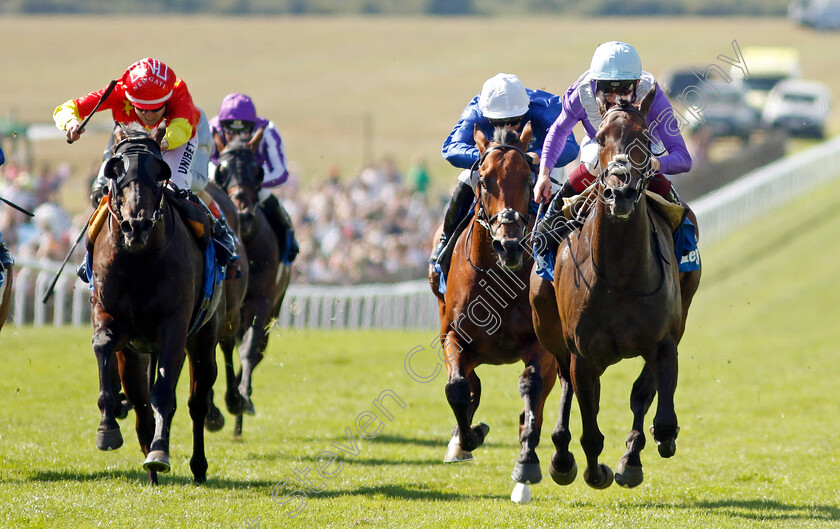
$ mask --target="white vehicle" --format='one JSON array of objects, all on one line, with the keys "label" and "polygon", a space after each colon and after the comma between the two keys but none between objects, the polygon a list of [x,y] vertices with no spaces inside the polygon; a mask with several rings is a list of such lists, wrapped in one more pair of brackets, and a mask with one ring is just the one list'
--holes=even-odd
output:
[{"label": "white vehicle", "polygon": [[821,82],[792,79],[779,82],[770,93],[762,114],[762,120],[767,126],[786,129],[791,135],[821,138],[825,137],[825,127],[831,103],[831,93],[827,85]]},{"label": "white vehicle", "polygon": [[747,102],[757,113],[761,113],[770,91],[778,82],[790,78],[800,78],[800,72],[799,52],[795,49],[783,47],[745,47],[742,51],[743,61],[748,72],[747,74],[737,67],[733,66],[732,75],[735,82],[743,84],[747,92],[746,96]]}]

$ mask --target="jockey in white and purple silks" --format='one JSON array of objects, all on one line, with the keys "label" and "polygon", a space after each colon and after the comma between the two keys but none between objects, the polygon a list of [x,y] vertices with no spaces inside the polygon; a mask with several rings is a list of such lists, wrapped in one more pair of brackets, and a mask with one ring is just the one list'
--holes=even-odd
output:
[{"label": "jockey in white and purple silks", "polygon": [[227,94],[222,101],[218,115],[212,118],[209,122],[214,142],[214,148],[210,158],[211,164],[210,174],[211,178],[219,161],[219,154],[232,138],[242,136],[246,137],[248,146],[255,152],[258,163],[262,166],[264,175],[259,194],[260,205],[273,228],[280,234],[286,234],[289,242],[286,254],[287,262],[293,261],[299,250],[290,219],[274,194],[269,190],[278,187],[287,181],[289,175],[284,147],[281,137],[273,122],[258,116],[252,99],[246,95],[238,93]]},{"label": "jockey in white and purple silks", "polygon": [[[493,138],[494,126],[512,126],[521,132],[527,122],[531,123],[533,135],[527,154],[535,166],[539,161],[539,156],[548,127],[553,123],[562,110],[560,97],[541,90],[526,89],[517,76],[512,74],[500,73],[484,82],[481,93],[473,98],[462,112],[457,123],[443,144],[442,155],[453,166],[462,169],[445,214],[441,236],[429,259],[431,264],[435,265],[456,227],[467,214],[475,196],[473,190],[477,185],[478,172],[472,169],[481,156],[474,140],[474,129],[477,125],[488,138]],[[560,176],[561,167],[577,158],[578,146],[573,135],[565,137],[550,167],[552,176]]]},{"label": "jockey in white and purple silks", "polygon": [[[601,44],[594,52],[589,70],[570,86],[563,97],[563,110],[549,130],[543,146],[540,170],[533,198],[540,203],[550,200],[552,196],[549,178],[550,169],[563,151],[566,138],[578,122],[582,124],[587,134],[581,143],[581,165],[572,172],[560,191],[560,196],[569,197],[581,192],[593,182],[599,170],[598,143],[594,138],[602,119],[596,98],[600,91],[609,103],[614,103],[619,99],[639,101],[657,84],[652,74],[642,70],[640,57],[634,47],[628,44],[614,41]],[[653,102],[647,114],[651,143],[651,163],[654,174],[647,188],[675,202],[680,202],[666,174],[679,174],[690,170],[692,162],[671,104],[661,89],[657,88]],[[546,215],[547,219],[558,212],[553,201]]]}]

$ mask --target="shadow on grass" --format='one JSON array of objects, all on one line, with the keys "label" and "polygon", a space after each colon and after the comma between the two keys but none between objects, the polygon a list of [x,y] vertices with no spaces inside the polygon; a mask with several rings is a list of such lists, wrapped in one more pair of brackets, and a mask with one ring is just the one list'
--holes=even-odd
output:
[{"label": "shadow on grass", "polygon": [[435,490],[423,485],[380,485],[361,487],[352,490],[332,491],[327,490],[309,495],[309,499],[349,496],[383,496],[392,499],[443,501],[458,501],[482,499],[490,499],[494,500],[509,499],[509,494],[473,494]]},{"label": "shadow on grass", "polygon": [[707,510],[733,518],[743,518],[762,521],[767,520],[827,520],[835,521],[840,520],[840,508],[829,505],[789,505],[781,502],[756,499],[757,500],[724,500],[695,502],[685,507]]},{"label": "shadow on grass", "polygon": [[[139,470],[111,470],[109,471],[83,472],[75,471],[38,471],[31,474],[27,480],[33,482],[88,482],[114,480],[121,479],[130,482],[136,482],[143,485],[147,484],[147,475],[145,471]],[[267,492],[277,481],[261,480],[236,480],[215,478],[210,474],[204,484],[195,484],[192,477],[180,475],[179,476],[158,473],[159,486],[176,485],[181,486],[192,485],[214,489],[228,489],[259,488],[264,487]]]}]

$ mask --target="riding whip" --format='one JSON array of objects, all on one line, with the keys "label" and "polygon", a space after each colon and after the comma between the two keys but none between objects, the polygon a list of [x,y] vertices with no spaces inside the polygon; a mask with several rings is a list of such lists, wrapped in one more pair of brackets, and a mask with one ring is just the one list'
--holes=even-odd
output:
[{"label": "riding whip", "polygon": [[[79,131],[83,130],[91,118],[99,108],[104,101],[111,93],[116,85],[118,81],[113,79],[105,90],[94,108],[84,120],[80,123]],[[72,144],[74,140],[68,139],[66,140],[68,144]]]},{"label": "riding whip", "polygon": [[0,196],[0,201],[29,216],[34,217],[34,213],[30,212],[27,210],[8,200],[1,197]]},{"label": "riding whip", "polygon": [[43,305],[47,303],[53,292],[59,278],[63,270],[75,249],[83,237],[85,232],[87,229],[93,216],[97,211],[94,209],[69,251],[63,261],[58,271],[53,278],[42,300]]}]

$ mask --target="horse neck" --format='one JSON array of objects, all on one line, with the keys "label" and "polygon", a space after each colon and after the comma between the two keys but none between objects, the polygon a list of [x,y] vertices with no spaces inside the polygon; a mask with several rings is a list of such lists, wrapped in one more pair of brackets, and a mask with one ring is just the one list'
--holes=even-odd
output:
[{"label": "horse neck", "polygon": [[641,291],[654,286],[660,279],[661,272],[656,264],[658,257],[652,247],[651,231],[647,208],[646,199],[642,197],[629,218],[622,221],[612,218],[608,213],[608,206],[601,201],[597,202],[590,235],[592,259],[598,274],[611,284],[623,287],[633,291]]}]

